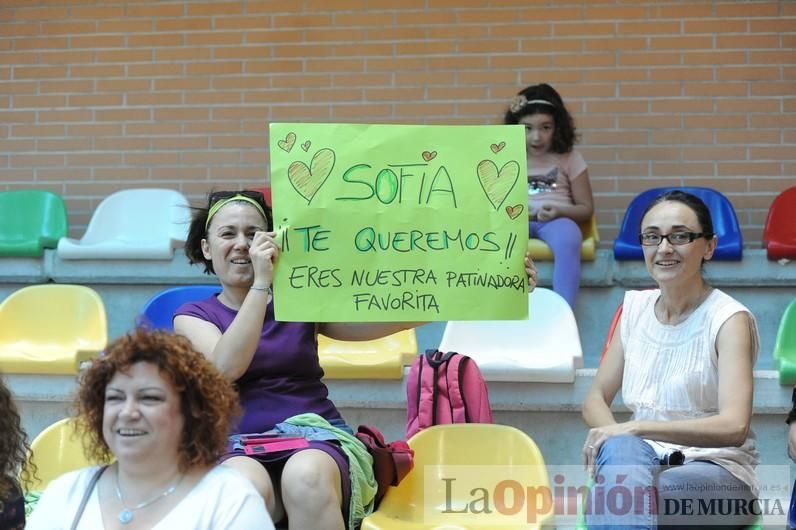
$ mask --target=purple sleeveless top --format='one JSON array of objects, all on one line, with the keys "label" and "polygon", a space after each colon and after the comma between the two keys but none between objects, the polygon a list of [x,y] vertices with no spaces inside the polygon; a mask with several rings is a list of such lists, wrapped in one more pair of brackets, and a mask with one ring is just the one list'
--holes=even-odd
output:
[{"label": "purple sleeveless top", "polygon": [[[251,363],[244,374],[235,382],[243,410],[243,416],[231,434],[263,432],[272,429],[275,425],[294,415],[310,412],[315,413],[330,421],[341,417],[335,406],[328,398],[328,390],[321,380],[324,374],[319,362],[317,350],[316,325],[312,323],[274,321],[273,303],[269,303],[259,342]],[[238,312],[224,305],[214,295],[205,300],[183,304],[174,314],[195,317],[213,324],[223,333],[228,329]]]}]

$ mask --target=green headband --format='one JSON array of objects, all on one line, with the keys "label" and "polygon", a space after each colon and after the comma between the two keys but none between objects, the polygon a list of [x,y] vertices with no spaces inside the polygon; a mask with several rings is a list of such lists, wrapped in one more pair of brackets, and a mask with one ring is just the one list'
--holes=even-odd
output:
[{"label": "green headband", "polygon": [[258,202],[251,198],[240,194],[238,194],[233,196],[219,201],[212,205],[209,209],[205,226],[205,230],[208,229],[210,222],[213,217],[222,207],[231,202],[236,201],[244,201],[249,203],[254,206],[267,222],[267,217],[263,208]]}]

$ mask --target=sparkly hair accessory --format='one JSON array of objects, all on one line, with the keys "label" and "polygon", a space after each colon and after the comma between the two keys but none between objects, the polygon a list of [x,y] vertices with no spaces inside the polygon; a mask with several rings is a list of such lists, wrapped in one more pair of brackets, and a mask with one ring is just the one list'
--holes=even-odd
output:
[{"label": "sparkly hair accessory", "polygon": [[528,100],[523,94],[517,94],[513,99],[510,104],[509,110],[515,114],[525,107],[532,104],[538,104],[550,106],[555,108],[555,104],[543,99],[538,99]]}]

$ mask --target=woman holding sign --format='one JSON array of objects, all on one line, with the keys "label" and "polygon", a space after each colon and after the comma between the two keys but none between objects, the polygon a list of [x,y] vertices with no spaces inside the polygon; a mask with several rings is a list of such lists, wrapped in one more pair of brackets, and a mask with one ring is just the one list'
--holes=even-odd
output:
[{"label": "woman holding sign", "polygon": [[[359,465],[357,455],[365,451],[328,397],[317,353],[318,332],[338,340],[369,340],[412,327],[412,323],[382,324],[276,322],[272,303],[274,266],[279,254],[270,211],[260,192],[212,192],[206,208],[198,209],[191,224],[185,250],[191,262],[204,264],[205,272],[216,274],[224,290],[216,296],[180,307],[173,318],[175,331],[189,338],[238,388],[244,413],[232,436],[225,464],[244,472],[263,496],[270,513],[276,522],[288,518],[291,529],[340,529],[354,526],[369,507],[375,488],[372,471]],[[261,433],[275,428],[308,438],[304,445],[286,440],[287,449],[269,452],[266,446],[248,446],[245,433]],[[536,271],[531,261],[526,259],[530,288],[535,287]],[[256,455],[251,447],[261,447]]]},{"label": "woman holding sign", "polygon": [[554,255],[553,290],[562,296],[574,310],[580,279],[580,257],[582,234],[579,224],[589,221],[593,213],[593,197],[586,163],[580,153],[573,147],[576,141],[574,122],[558,92],[550,85],[542,83],[524,88],[512,101],[505,115],[504,124],[521,124],[525,126],[527,147],[529,232],[531,237],[539,238],[549,245]]}]

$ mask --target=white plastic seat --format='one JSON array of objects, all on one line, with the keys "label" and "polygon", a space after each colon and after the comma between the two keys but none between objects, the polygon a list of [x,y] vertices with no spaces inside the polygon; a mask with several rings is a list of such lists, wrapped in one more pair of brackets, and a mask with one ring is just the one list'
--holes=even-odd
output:
[{"label": "white plastic seat", "polygon": [[537,288],[529,296],[529,316],[528,320],[508,321],[451,321],[447,323],[439,348],[443,351],[455,351],[469,356],[475,360],[487,381],[550,382],[574,382],[575,369],[583,366],[582,350],[577,325],[571,308],[561,296],[549,289]]},{"label": "white plastic seat", "polygon": [[56,251],[61,259],[172,259],[175,248],[184,246],[190,222],[190,210],[188,201],[179,191],[164,189],[134,189],[115,192],[101,202],[92,216],[85,234],[80,240],[61,238]]}]

